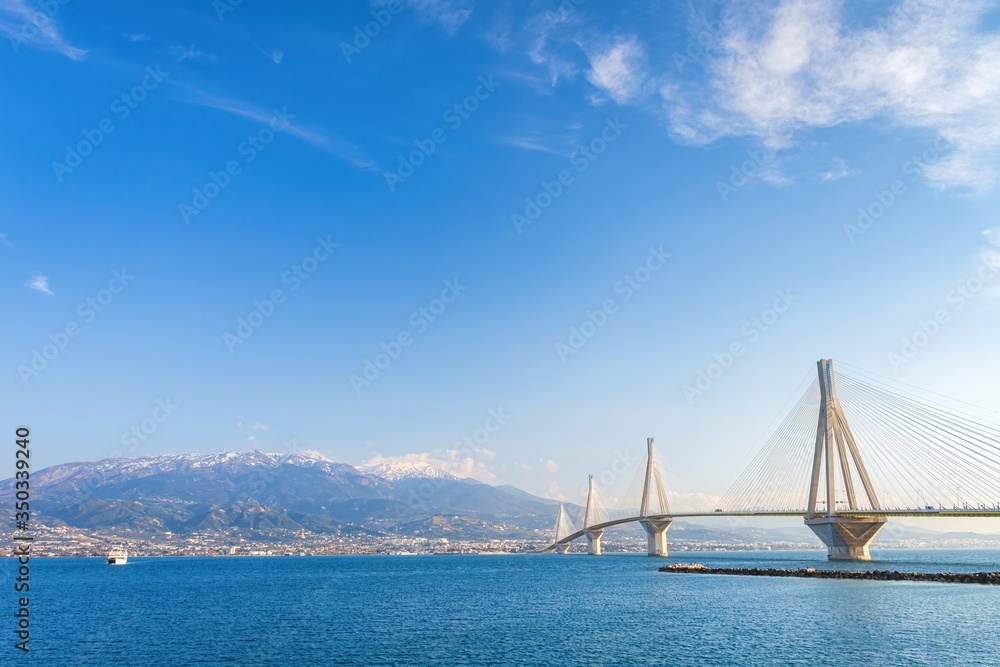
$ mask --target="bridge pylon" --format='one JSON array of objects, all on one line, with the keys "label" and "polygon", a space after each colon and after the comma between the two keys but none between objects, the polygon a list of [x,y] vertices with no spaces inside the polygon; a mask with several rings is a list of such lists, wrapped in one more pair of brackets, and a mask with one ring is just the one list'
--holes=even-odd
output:
[{"label": "bridge pylon", "polygon": [[604,532],[604,528],[592,528],[590,527],[602,522],[599,509],[597,503],[595,486],[594,485],[594,476],[590,474],[587,499],[584,516],[584,531],[588,541],[588,554],[600,556],[602,552],[601,547],[601,538]]},{"label": "bridge pylon", "polygon": [[558,514],[555,529],[554,551],[560,554],[564,554],[568,553],[569,547],[569,542],[563,543],[561,542],[569,533],[568,518],[565,511],[564,505],[560,501]]},{"label": "bridge pylon", "polygon": [[[836,503],[837,471],[839,467],[849,510],[859,509],[851,463],[863,487],[863,491],[868,501],[868,509],[877,510],[881,509],[869,476],[837,396],[832,359],[817,361],[821,397],[811,481],[805,522],[828,548],[828,560],[871,560],[869,546],[885,522],[884,517],[852,517],[838,516]],[[825,462],[825,503],[821,511],[816,510]]]},{"label": "bridge pylon", "polygon": [[[666,533],[673,520],[670,514],[665,487],[654,456],[654,439],[650,436],[647,440],[647,458],[644,484],[639,515],[639,522],[647,533],[647,556],[668,556]],[[655,500],[651,495],[655,487],[656,494]]]}]

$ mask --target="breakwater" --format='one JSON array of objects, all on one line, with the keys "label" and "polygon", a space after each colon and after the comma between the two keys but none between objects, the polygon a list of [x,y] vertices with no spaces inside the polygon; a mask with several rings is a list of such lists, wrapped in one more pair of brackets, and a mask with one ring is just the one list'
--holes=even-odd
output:
[{"label": "breakwater", "polygon": [[781,569],[769,568],[713,568],[697,563],[673,564],[659,568],[659,572],[701,574],[713,574],[751,576],[809,578],[851,580],[900,581],[912,581],[1000,585],[1000,572],[948,573],[903,572],[887,570],[846,571],[840,570],[818,570],[814,568]]}]

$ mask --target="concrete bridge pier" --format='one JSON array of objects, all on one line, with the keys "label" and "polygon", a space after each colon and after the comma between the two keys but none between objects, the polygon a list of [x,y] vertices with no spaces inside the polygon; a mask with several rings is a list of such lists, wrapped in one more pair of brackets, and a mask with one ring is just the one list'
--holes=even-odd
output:
[{"label": "concrete bridge pier", "polygon": [[570,544],[568,543],[563,543],[561,544],[556,544],[554,547],[554,551],[559,554],[567,554],[569,550]]},{"label": "concrete bridge pier", "polygon": [[878,532],[885,523],[885,519],[881,517],[868,517],[862,518],[830,516],[806,519],[805,522],[828,548],[828,560],[871,561],[869,549]]},{"label": "concrete bridge pier", "polygon": [[601,547],[601,538],[604,532],[604,528],[599,528],[595,529],[586,529],[585,533],[588,543],[588,554],[591,555],[600,556],[602,552]]},{"label": "concrete bridge pier", "polygon": [[673,519],[669,518],[665,519],[655,519],[642,518],[639,522],[647,533],[647,555],[651,557],[655,556],[664,557],[668,556],[668,551],[666,535],[668,529],[671,524]]}]

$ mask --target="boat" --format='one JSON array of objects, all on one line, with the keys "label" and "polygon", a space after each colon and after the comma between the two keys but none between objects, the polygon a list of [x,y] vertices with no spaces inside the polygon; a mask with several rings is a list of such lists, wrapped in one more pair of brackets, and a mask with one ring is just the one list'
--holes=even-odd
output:
[{"label": "boat", "polygon": [[107,556],[107,564],[112,565],[123,565],[127,563],[128,553],[124,546],[120,545],[114,545]]}]

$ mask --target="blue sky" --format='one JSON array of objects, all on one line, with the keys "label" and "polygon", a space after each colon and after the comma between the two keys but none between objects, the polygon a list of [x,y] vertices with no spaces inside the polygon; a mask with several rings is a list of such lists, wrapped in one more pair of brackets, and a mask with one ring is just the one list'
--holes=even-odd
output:
[{"label": "blue sky", "polygon": [[[906,2],[865,5],[802,3],[532,2],[477,5],[450,0],[294,4],[179,2],[157,5],[0,0],[2,95],[0,102],[0,268],[7,323],[0,334],[6,364],[1,389],[8,421],[33,427],[35,466],[111,456],[233,449],[311,448],[339,461],[422,460],[490,482],[509,482],[538,494],[576,499],[586,475],[612,469],[617,454],[629,459],[653,434],[693,492],[718,493],[820,357],[835,360],[995,410],[1000,409],[1000,286],[997,182],[1000,175],[1000,10],[995,3]],[[711,383],[696,380],[736,343],[742,353]],[[918,332],[943,310],[945,319],[930,337]]]}]

